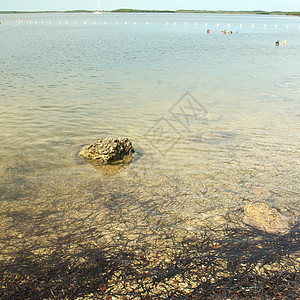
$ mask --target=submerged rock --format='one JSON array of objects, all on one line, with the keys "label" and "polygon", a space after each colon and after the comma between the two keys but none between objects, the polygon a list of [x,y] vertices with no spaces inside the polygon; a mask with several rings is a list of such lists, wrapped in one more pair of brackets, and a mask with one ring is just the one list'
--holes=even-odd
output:
[{"label": "submerged rock", "polygon": [[258,186],[254,187],[250,190],[252,195],[257,198],[260,199],[267,199],[272,195],[271,191],[267,188],[263,187],[259,187]]},{"label": "submerged rock", "polygon": [[234,138],[234,134],[233,132],[221,131],[208,131],[200,134],[196,139],[201,142],[210,143],[218,143],[228,139]]},{"label": "submerged rock", "polygon": [[134,151],[131,141],[127,138],[104,138],[106,139],[99,140],[95,142],[90,145],[85,146],[79,154],[83,158],[93,164],[100,165],[124,164],[128,163],[132,160]]},{"label": "submerged rock", "polygon": [[245,213],[243,221],[247,224],[270,233],[285,233],[289,231],[289,223],[287,218],[280,213],[275,209],[264,203],[251,203],[244,206],[244,213]]}]

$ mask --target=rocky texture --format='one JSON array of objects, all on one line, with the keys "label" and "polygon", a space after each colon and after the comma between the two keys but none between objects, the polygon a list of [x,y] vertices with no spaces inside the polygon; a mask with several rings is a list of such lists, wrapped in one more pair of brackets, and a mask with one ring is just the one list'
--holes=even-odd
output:
[{"label": "rocky texture", "polygon": [[131,142],[128,138],[104,138],[106,139],[99,140],[95,142],[90,145],[85,146],[80,153],[79,153],[81,157],[94,164],[101,165],[120,164],[129,163],[132,159],[133,153],[135,152]]},{"label": "rocky texture", "polygon": [[244,213],[245,213],[243,221],[247,224],[270,233],[285,233],[289,231],[289,223],[287,218],[281,214],[275,209],[264,203],[251,203],[244,206]]}]

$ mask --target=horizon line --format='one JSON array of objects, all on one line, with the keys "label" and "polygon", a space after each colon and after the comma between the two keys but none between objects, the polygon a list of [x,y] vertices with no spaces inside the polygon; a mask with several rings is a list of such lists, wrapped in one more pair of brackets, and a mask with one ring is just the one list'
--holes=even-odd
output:
[{"label": "horizon line", "polygon": [[[101,10],[104,12],[122,12],[126,13],[126,12],[130,13],[147,12],[151,13],[151,12],[174,13],[178,12],[195,13],[206,13],[204,12],[213,13],[232,13],[230,12],[239,13],[255,13],[259,14],[268,13],[266,14],[273,13],[300,13],[300,11],[293,11],[271,10],[266,10],[268,11],[262,10],[211,10],[189,9],[179,9],[175,10],[161,9],[158,10],[154,9],[142,9],[122,8],[118,8],[120,9],[106,10]],[[93,12],[96,10],[78,9],[74,9],[72,10],[10,10],[0,11],[0,13],[58,13],[79,12]]]}]

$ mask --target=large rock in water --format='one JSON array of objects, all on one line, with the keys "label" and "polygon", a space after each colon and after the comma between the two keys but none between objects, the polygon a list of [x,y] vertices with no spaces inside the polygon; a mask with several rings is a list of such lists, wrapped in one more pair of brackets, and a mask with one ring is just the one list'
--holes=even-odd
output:
[{"label": "large rock in water", "polygon": [[247,224],[270,233],[284,233],[288,232],[290,228],[289,223],[287,218],[280,213],[275,209],[264,203],[251,203],[244,206],[244,213],[245,213],[243,221]]},{"label": "large rock in water", "polygon": [[80,153],[79,153],[81,157],[94,164],[100,165],[119,164],[129,163],[132,159],[134,151],[132,144],[128,138],[104,138],[106,139],[99,140],[95,142],[90,145],[85,146]]}]

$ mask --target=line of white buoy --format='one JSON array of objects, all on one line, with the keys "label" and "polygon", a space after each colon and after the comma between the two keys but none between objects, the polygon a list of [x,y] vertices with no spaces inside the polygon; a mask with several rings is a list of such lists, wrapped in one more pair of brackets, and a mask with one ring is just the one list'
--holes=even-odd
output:
[{"label": "line of white buoy", "polygon": [[[31,24],[43,24],[47,23],[43,20],[42,21],[32,20],[28,20],[24,21],[19,19],[15,21],[15,22],[19,24],[24,24],[22,23]],[[71,23],[67,20],[63,21],[56,21],[59,25],[62,24],[67,24],[65,25],[72,24],[76,24],[74,25],[80,24],[79,22],[75,21]],[[184,22],[185,23],[181,23],[182,24],[186,27],[190,25],[190,24],[194,26],[194,27],[201,26],[201,23],[196,22],[192,23]],[[276,30],[279,26],[278,24],[272,25],[270,25],[264,24],[263,27],[265,30],[268,26],[268,28],[272,28],[273,25]],[[208,27],[209,25],[213,27],[214,26],[219,27],[220,25],[219,23],[213,24],[208,24],[206,21],[203,26]],[[116,25],[123,24],[127,25],[132,23],[125,20],[122,24],[118,21],[114,21]],[[110,24],[106,21],[102,22],[98,22],[94,21],[91,23],[95,25],[98,24]],[[281,25],[281,27],[285,27],[286,29],[290,29],[290,25]],[[248,24],[239,24],[239,27],[242,28],[246,26]],[[51,20],[47,22],[49,23],[47,24],[54,24],[56,23]],[[256,24],[251,24],[252,29],[253,28],[255,27],[259,28],[259,26],[254,25]],[[172,22],[173,26],[177,26],[179,23],[175,22]],[[90,24],[86,21],[82,21],[84,25]],[[165,26],[169,26],[169,22],[164,22]],[[147,21],[143,24],[149,25],[150,23],[151,22]],[[227,25],[228,29],[229,28],[233,25],[229,23]],[[7,20],[6,22],[7,24],[11,23],[11,21]],[[134,25],[138,24],[135,20],[133,23]],[[298,27],[299,27],[300,30],[300,24]]]}]

